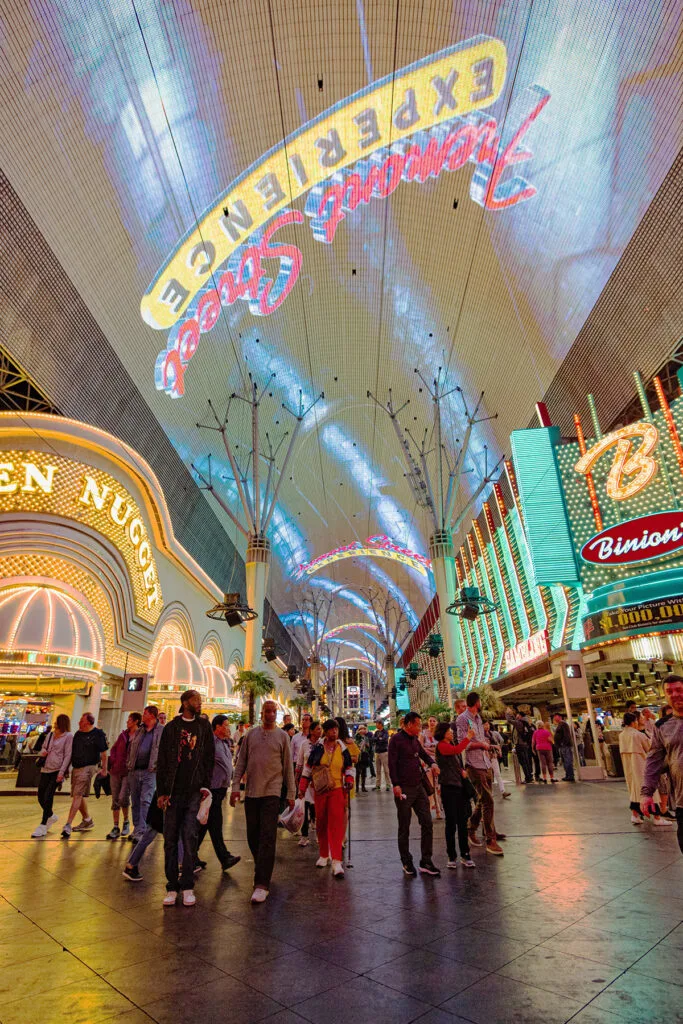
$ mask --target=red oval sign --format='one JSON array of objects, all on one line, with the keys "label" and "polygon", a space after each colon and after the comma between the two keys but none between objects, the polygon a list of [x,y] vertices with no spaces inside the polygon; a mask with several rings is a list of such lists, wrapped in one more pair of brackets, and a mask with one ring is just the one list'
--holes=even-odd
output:
[{"label": "red oval sign", "polygon": [[614,565],[640,562],[667,555],[683,547],[683,511],[670,510],[637,518],[605,529],[584,544],[580,553],[583,560],[592,564],[605,565]]}]

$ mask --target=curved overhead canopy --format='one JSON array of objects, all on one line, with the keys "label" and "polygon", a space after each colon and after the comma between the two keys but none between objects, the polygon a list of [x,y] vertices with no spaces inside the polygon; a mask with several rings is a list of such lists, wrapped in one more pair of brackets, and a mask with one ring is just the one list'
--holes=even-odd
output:
[{"label": "curved overhead canopy", "polygon": [[[350,0],[275,0],[116,4],[35,1],[6,7],[1,50],[11,70],[0,107],[2,185],[23,212],[5,249],[36,274],[8,274],[0,285],[0,301],[20,328],[9,335],[36,381],[67,416],[78,415],[112,431],[125,419],[144,459],[155,466],[159,451],[151,425],[163,428],[184,463],[208,475],[238,518],[242,513],[234,469],[209,434],[197,432],[211,402],[222,417],[229,403],[230,437],[245,467],[252,451],[249,417],[237,395],[254,379],[267,388],[260,420],[276,454],[262,462],[261,487],[284,477],[269,531],[275,557],[270,595],[277,612],[290,610],[299,566],[311,566],[310,585],[338,592],[332,626],[349,618],[346,600],[367,613],[358,589],[372,583],[402,591],[416,624],[433,595],[425,559],[431,531],[424,465],[436,481],[431,398],[414,371],[430,382],[442,368],[454,390],[444,404],[443,447],[454,466],[466,431],[463,405],[483,393],[482,416],[499,415],[476,428],[462,470],[462,494],[454,519],[482,484],[484,445],[493,464],[509,447],[509,432],[530,422],[537,401],[550,392],[562,414],[578,386],[571,367],[590,373],[613,414],[631,399],[630,371],[681,337],[680,262],[672,257],[677,204],[662,200],[661,227],[640,250],[639,226],[659,202],[683,144],[680,110],[680,11],[672,0],[622,0],[618,3],[407,0],[388,5]],[[289,465],[282,467],[283,406],[308,405],[323,391],[324,397],[303,424]],[[639,352],[625,343],[617,351],[623,384],[599,364],[613,323],[621,315],[621,336],[649,338]],[[203,498],[184,483],[168,487],[172,513],[190,524]],[[628,259],[629,302],[601,304],[601,293]],[[78,311],[55,330],[55,271]],[[326,563],[329,580],[312,570],[329,548],[349,552]],[[235,522],[215,506],[226,533],[245,549]],[[105,380],[116,398],[106,402],[91,382]],[[33,267],[38,244],[48,252],[43,269]],[[376,537],[389,538],[378,576],[378,548]]]}]

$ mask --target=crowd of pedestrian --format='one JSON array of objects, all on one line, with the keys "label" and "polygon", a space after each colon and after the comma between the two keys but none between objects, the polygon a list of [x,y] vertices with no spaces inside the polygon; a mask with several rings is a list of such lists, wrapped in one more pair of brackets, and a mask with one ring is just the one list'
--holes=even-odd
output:
[{"label": "crowd of pedestrian", "polygon": [[[495,828],[494,784],[503,798],[510,798],[501,771],[507,739],[481,715],[481,697],[474,691],[455,703],[455,720],[446,723],[408,711],[391,737],[380,719],[372,732],[363,724],[353,736],[343,717],[319,722],[306,713],[298,730],[289,720],[277,725],[278,704],[264,701],[258,726],[241,723],[233,739],[227,715],[217,714],[211,722],[202,713],[201,694],[191,689],[182,694],[179,714],[168,722],[153,704],[130,716],[111,747],[90,713],[84,712],[73,734],[68,716],[60,713],[41,748],[38,799],[43,817],[31,836],[44,838],[57,820],[53,801],[58,786],[71,776],[71,802],[61,834],[64,840],[95,827],[88,804],[94,781],[108,778],[113,824],[106,840],[126,840],[132,845],[122,873],[132,883],[143,879],[139,864],[158,834],[163,836],[166,891],[164,906],[195,904],[194,881],[206,866],[199,853],[207,833],[222,871],[228,871],[241,860],[225,846],[223,808],[228,791],[231,806],[244,805],[247,841],[254,865],[252,903],[259,904],[268,899],[276,856],[278,826],[285,825],[299,835],[299,847],[309,847],[313,830],[318,847],[317,870],[331,866],[332,877],[344,879],[344,853],[353,798],[375,777],[377,793],[391,785],[397,815],[398,851],[405,876],[441,875],[433,859],[434,820],[444,816],[448,869],[476,867],[471,848],[484,846],[487,853],[501,858],[506,835]],[[678,821],[678,840],[683,852],[683,679],[672,674],[663,682],[667,700],[659,719],[632,709],[625,713],[619,743],[634,826],[649,818],[657,827]],[[555,714],[553,724],[539,720],[532,725],[522,710],[505,714],[525,784],[536,781],[554,784],[557,764],[564,766],[564,781],[573,782],[578,739],[564,715]],[[414,813],[420,826],[420,857],[417,869],[410,850],[410,824]]]}]

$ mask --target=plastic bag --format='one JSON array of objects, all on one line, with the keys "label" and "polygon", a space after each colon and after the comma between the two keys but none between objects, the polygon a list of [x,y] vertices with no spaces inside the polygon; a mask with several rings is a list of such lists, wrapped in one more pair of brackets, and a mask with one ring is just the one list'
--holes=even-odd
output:
[{"label": "plastic bag", "polygon": [[206,791],[206,795],[202,798],[196,818],[201,825],[207,825],[209,813],[212,801],[212,794]]},{"label": "plastic bag", "polygon": [[305,812],[305,804],[303,798],[299,798],[295,801],[293,809],[287,808],[280,816],[279,821],[287,830],[294,834],[299,831],[303,824]]}]

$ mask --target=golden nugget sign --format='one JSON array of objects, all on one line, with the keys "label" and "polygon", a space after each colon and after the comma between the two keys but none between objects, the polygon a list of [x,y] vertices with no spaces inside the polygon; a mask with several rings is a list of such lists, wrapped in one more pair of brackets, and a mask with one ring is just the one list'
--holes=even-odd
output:
[{"label": "golden nugget sign", "polygon": [[154,556],[143,518],[135,501],[113,478],[101,470],[57,456],[27,451],[9,451],[0,454],[0,513],[15,511],[49,513],[83,522],[109,538],[125,559],[132,580],[137,610],[148,621],[155,621],[161,609],[162,597]]},{"label": "golden nugget sign", "polygon": [[[549,92],[535,85],[524,92],[521,106],[507,116],[504,133],[495,118],[481,112],[499,99],[506,81],[507,50],[500,40],[481,35],[405,67],[335,105],[276,145],[235,180],[179,244],[156,275],[141,302],[142,318],[155,329],[170,331],[166,348],[159,353],[155,369],[155,386],[175,398],[184,394],[184,373],[199,344],[201,334],[213,329],[224,307],[245,299],[253,315],[270,315],[289,295],[300,273],[304,255],[298,247],[275,237],[283,229],[304,222],[304,213],[288,207],[307,193],[305,215],[309,217],[315,240],[330,244],[345,215],[374,198],[387,198],[402,181],[421,183],[473,163],[475,168],[470,187],[470,198],[489,210],[501,210],[533,197],[537,189],[512,168],[533,156],[522,140],[550,98]],[[266,268],[266,260],[279,261],[273,277]]]}]

